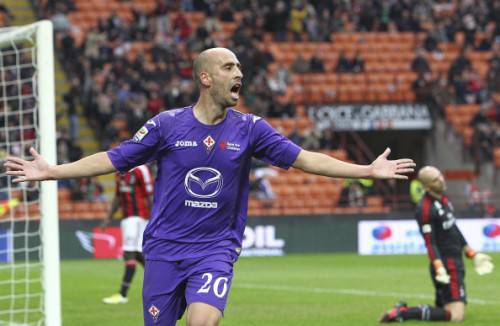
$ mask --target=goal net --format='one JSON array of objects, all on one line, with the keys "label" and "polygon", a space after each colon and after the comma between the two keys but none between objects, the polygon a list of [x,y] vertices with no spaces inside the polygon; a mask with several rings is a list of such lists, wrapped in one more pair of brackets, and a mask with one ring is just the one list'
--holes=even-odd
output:
[{"label": "goal net", "polygon": [[0,156],[2,173],[0,179],[0,325],[60,325],[59,243],[57,199],[57,185],[55,181],[14,184],[12,178],[6,175],[3,163],[6,156],[12,155],[30,159],[29,148],[33,147],[39,151],[51,165],[56,163],[56,153],[54,97],[53,47],[52,24],[48,21],[42,21],[31,25],[0,29]]}]

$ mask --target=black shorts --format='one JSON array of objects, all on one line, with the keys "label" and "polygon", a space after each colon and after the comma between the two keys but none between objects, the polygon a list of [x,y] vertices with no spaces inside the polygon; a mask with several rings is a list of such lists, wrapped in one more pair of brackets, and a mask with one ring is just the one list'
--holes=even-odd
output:
[{"label": "black shorts", "polygon": [[445,268],[450,276],[450,284],[445,284],[435,281],[436,273],[431,263],[431,267],[430,270],[435,289],[435,305],[438,307],[442,307],[446,304],[459,301],[466,303],[465,275],[465,270],[463,261],[461,257],[443,257],[442,259]]}]

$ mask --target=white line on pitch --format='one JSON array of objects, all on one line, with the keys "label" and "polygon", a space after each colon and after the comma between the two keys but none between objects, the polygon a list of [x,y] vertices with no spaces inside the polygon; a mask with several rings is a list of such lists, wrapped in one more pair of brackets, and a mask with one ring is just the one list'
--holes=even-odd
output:
[{"label": "white line on pitch", "polygon": [[[353,289],[344,289],[322,288],[307,288],[283,286],[242,283],[235,283],[232,287],[240,288],[251,289],[284,291],[295,292],[324,293],[342,294],[358,296],[387,297],[395,297],[399,299],[407,298],[416,299],[434,300],[434,296],[423,294],[414,294],[394,292],[384,292]],[[481,305],[499,305],[500,302],[473,298],[467,298],[468,302]]]}]

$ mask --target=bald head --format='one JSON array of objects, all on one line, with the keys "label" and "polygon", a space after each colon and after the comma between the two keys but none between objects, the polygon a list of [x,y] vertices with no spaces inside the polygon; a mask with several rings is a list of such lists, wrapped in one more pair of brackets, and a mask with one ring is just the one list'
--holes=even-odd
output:
[{"label": "bald head", "polygon": [[444,178],[440,170],[433,166],[425,166],[419,170],[418,175],[419,180],[426,189],[435,193],[439,194],[443,192],[446,188]]},{"label": "bald head", "polygon": [[210,73],[212,68],[220,61],[228,56],[236,58],[236,56],[233,52],[226,48],[217,47],[208,49],[201,52],[194,61],[193,66],[193,77],[195,82],[200,86],[200,73],[205,72]]},{"label": "bald head", "polygon": [[426,166],[422,168],[421,168],[418,173],[418,178],[423,185],[427,184],[433,180],[437,177],[438,177],[441,172],[435,167],[433,166]]}]

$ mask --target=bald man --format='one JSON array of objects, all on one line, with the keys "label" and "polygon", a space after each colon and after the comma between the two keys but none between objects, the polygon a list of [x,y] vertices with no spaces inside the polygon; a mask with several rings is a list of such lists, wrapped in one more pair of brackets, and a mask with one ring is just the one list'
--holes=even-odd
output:
[{"label": "bald man", "polygon": [[445,193],[446,189],[446,183],[441,171],[432,166],[425,166],[418,171],[418,178],[426,191],[417,209],[416,217],[422,235],[424,239],[430,261],[430,272],[435,290],[435,307],[428,305],[421,305],[409,308],[406,303],[401,302],[381,317],[380,322],[401,322],[405,320],[446,321],[463,321],[466,301],[466,295],[464,279],[465,275],[464,263],[462,257],[463,253],[474,261],[476,272],[481,275],[490,273],[493,269],[493,264],[490,257],[482,253],[475,252],[468,244],[456,224],[453,207]]},{"label": "bald man", "polygon": [[233,109],[239,98],[243,78],[240,63],[234,53],[224,48],[213,48],[201,52],[194,62],[194,79],[201,93],[195,105],[163,112],[146,122],[133,138],[106,152],[98,153],[75,162],[51,167],[32,148],[33,162],[14,157],[7,158],[8,175],[17,176],[15,182],[82,177],[109,173],[115,171],[126,172],[136,166],[157,160],[158,171],[154,189],[154,199],[151,217],[143,237],[143,253],[146,260],[143,290],[144,325],[174,325],[187,308],[187,325],[217,325],[225,308],[233,277],[233,265],[239,257],[246,222],[251,158],[255,157],[284,169],[292,166],[310,173],[332,177],[408,179],[404,174],[412,172],[415,165],[411,159],[388,160],[389,148],[369,165],[359,165],[343,162],[323,154],[306,151],[275,131],[265,120],[255,115],[242,113]]}]

